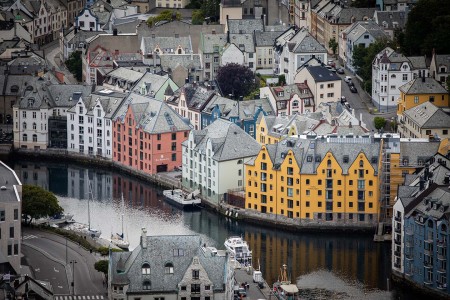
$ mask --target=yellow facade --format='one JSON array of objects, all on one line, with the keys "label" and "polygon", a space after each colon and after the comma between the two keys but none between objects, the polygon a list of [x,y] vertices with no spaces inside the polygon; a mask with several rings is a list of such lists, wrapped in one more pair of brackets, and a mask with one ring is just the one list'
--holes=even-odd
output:
[{"label": "yellow facade", "polygon": [[327,152],[321,160],[313,174],[302,174],[301,169],[302,162],[297,161],[292,150],[286,151],[284,159],[281,164],[274,166],[266,146],[263,146],[254,163],[246,165],[247,180],[246,185],[246,208],[256,210],[260,212],[274,214],[289,218],[305,220],[330,221],[353,223],[362,221],[372,223],[377,221],[379,209],[379,187],[378,169],[375,169],[364,153],[359,153],[354,160],[348,162],[349,166],[345,174],[332,152]]},{"label": "yellow facade", "polygon": [[[430,89],[430,92],[408,92],[406,93],[400,89],[400,97],[398,102],[397,115],[402,115],[403,112],[416,106],[429,101],[435,105],[439,107],[449,107],[450,105],[449,97],[449,93],[443,90],[442,92],[437,93],[432,89]],[[420,79],[415,80],[421,80]]]},{"label": "yellow facade", "polygon": [[262,145],[278,143],[286,137],[298,135],[297,129],[294,122],[290,122],[292,123],[284,129],[282,134],[273,132],[272,128],[268,128],[265,116],[264,115],[256,125],[256,141]]}]

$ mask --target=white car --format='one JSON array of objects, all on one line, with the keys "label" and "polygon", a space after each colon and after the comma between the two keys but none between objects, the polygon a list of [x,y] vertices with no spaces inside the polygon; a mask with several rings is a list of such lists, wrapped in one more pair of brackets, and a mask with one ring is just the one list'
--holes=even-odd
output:
[{"label": "white car", "polygon": [[352,82],[352,78],[349,76],[345,76],[344,81],[347,83]]}]

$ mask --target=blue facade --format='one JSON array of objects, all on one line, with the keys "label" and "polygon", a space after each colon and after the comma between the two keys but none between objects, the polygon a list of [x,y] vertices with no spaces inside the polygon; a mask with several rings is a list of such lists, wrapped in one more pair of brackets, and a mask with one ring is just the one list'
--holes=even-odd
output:
[{"label": "blue facade", "polygon": [[[405,278],[412,281],[418,285],[425,286],[450,294],[450,283],[449,285],[450,272],[449,263],[450,257],[448,249],[450,245],[449,240],[449,221],[443,218],[438,221],[432,217],[419,214],[414,214],[404,219],[404,272]],[[434,209],[430,207],[430,212]]]},{"label": "blue facade", "polygon": [[207,126],[214,122],[216,119],[221,118],[229,121],[234,123],[239,126],[247,133],[255,139],[256,133],[256,124],[258,117],[260,113],[267,115],[267,114],[261,106],[259,106],[256,108],[254,113],[250,115],[246,115],[244,119],[240,123],[238,116],[228,116],[225,111],[224,113],[220,106],[216,104],[210,112],[201,112],[201,129],[203,129]]}]

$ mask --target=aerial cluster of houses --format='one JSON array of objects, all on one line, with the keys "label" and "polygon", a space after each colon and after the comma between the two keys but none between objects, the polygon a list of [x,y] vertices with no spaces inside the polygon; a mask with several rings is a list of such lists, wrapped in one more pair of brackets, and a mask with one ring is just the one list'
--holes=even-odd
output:
[{"label": "aerial cluster of houses", "polygon": [[[21,151],[63,150],[74,155],[95,156],[146,174],[182,169],[182,186],[189,190],[199,190],[204,200],[216,205],[233,200],[233,204],[262,215],[276,216],[294,224],[370,227],[378,226],[380,239],[392,232],[393,250],[393,268],[399,275],[419,284],[449,293],[448,241],[449,185],[449,160],[450,99],[446,79],[450,72],[450,53],[407,57],[388,46],[376,55],[372,65],[372,101],[379,111],[397,111],[392,133],[375,133],[363,118],[342,98],[343,80],[326,64],[338,61],[349,73],[354,73],[353,50],[381,39],[393,39],[394,31],[404,28],[412,1],[377,1],[377,8],[355,8],[340,0],[258,1],[221,0],[218,24],[192,25],[182,11],[182,20],[161,21],[150,27],[144,22],[162,8],[184,8],[190,1],[125,1],[113,0],[81,1],[40,1],[18,0],[5,5],[0,13],[0,123],[9,125],[14,133],[13,146]],[[256,99],[243,100],[241,95],[223,95],[216,80],[218,69],[230,63],[241,64],[269,78]],[[113,256],[110,292],[118,296],[124,292],[121,286],[133,291],[157,287],[159,276],[136,285],[124,271],[143,272],[148,268],[129,260],[135,256],[119,254]],[[67,81],[64,74],[51,68],[38,44],[59,40],[60,60],[67,60],[74,51],[81,51],[83,84],[61,84]],[[229,289],[213,284],[224,280],[213,275],[215,268],[225,262],[197,246],[192,252],[208,276],[199,287],[212,295],[228,293]],[[181,276],[173,282],[181,292],[188,285]],[[145,252],[152,238],[143,237],[138,252]],[[170,274],[174,264],[157,267],[164,274]],[[188,259],[177,257],[186,270],[199,267],[187,264]],[[284,75],[285,84],[277,85],[279,75]],[[333,38],[337,44],[335,50],[329,43]]]}]

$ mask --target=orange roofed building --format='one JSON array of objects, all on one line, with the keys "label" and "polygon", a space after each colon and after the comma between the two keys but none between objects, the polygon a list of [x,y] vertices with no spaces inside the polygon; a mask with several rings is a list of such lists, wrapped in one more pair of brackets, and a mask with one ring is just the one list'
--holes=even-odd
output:
[{"label": "orange roofed building", "polygon": [[159,172],[172,171],[176,167],[181,166],[182,152],[181,143],[187,138],[191,128],[182,118],[165,103],[150,97],[131,92],[117,111],[113,119],[113,160],[123,165],[151,174]]}]

